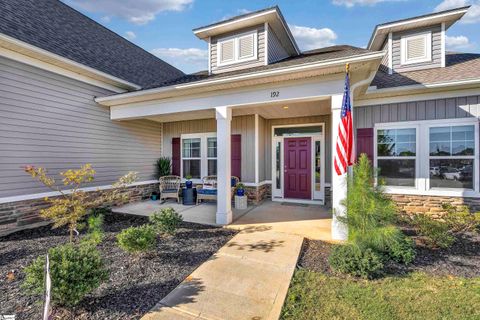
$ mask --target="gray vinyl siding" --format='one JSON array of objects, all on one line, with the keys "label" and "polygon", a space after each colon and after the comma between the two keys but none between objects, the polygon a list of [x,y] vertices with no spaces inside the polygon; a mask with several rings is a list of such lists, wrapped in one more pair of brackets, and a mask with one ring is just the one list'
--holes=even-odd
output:
[{"label": "gray vinyl siding", "polygon": [[415,102],[396,103],[379,105],[374,105],[362,107],[356,107],[354,111],[354,120],[356,128],[371,128],[377,123],[424,120],[447,119],[474,117],[480,118],[480,95],[475,96],[467,96],[443,99],[417,101]]},{"label": "gray vinyl siding", "polygon": [[324,138],[325,148],[325,183],[331,183],[331,115],[322,115],[320,116],[303,117],[279,119],[266,119],[265,122],[264,134],[265,140],[265,155],[260,154],[260,160],[264,160],[266,180],[272,180],[272,157],[271,153],[272,149],[272,127],[282,125],[292,125],[297,124],[299,125],[311,123],[325,123],[325,134]]},{"label": "gray vinyl siding", "polygon": [[[242,147],[241,172],[243,182],[255,182],[255,120],[254,115],[249,115],[245,116],[232,117],[232,134],[238,134],[242,135],[241,142]],[[163,156],[172,157],[172,148],[171,144],[172,138],[179,137],[183,134],[198,133],[216,132],[216,119],[203,119],[199,120],[193,120],[173,122],[163,123]]]},{"label": "gray vinyl siding", "polygon": [[[416,29],[403,32],[393,33],[392,38],[392,58],[393,70],[398,72],[402,72],[421,69],[437,67],[441,67],[441,56],[442,52],[441,45],[441,25],[439,25],[423,28]],[[425,32],[430,30],[432,33],[432,61],[414,64],[401,65],[401,37],[407,35],[413,35],[417,33]]]},{"label": "gray vinyl siding", "polygon": [[97,172],[94,182],[88,186],[108,185],[124,174],[130,171],[138,172],[139,181],[149,180],[153,178],[155,160],[160,156],[161,140],[161,124],[145,120],[138,120],[130,122],[111,122],[109,109],[98,105],[93,100],[95,96],[111,95],[110,91],[1,57],[0,59],[0,198],[45,192],[49,191],[39,183],[34,181],[20,168],[28,164],[45,167],[52,173],[78,167],[89,162]]},{"label": "gray vinyl siding", "polygon": [[266,165],[264,159],[264,153],[266,149],[271,149],[271,145],[268,145],[266,139],[265,141],[266,123],[267,121],[263,117],[259,116],[258,136],[259,164],[258,162],[259,170],[259,182],[265,181],[267,176],[266,171]]},{"label": "gray vinyl siding", "polygon": [[388,37],[383,46],[383,47],[382,51],[386,53],[382,59],[379,69],[384,72],[388,72],[389,70],[389,61],[388,42]]},{"label": "gray vinyl siding", "polygon": [[282,60],[288,57],[289,56],[288,54],[281,44],[281,43],[273,30],[269,27],[268,28],[268,62],[271,63]]},{"label": "gray vinyl siding", "polygon": [[[231,71],[254,67],[261,66],[265,64],[265,28],[263,24],[256,27],[243,29],[233,32],[216,36],[211,38],[210,53],[211,73],[218,73]],[[257,30],[257,39],[258,43],[257,48],[257,59],[228,65],[219,67],[217,64],[217,40],[223,38],[232,36],[236,34],[241,34],[252,30]]]}]

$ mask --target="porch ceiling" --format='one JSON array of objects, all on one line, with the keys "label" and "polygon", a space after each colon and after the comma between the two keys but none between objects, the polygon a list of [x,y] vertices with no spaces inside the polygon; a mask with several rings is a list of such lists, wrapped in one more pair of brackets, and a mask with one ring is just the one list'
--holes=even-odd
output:
[{"label": "porch ceiling", "polygon": [[[331,106],[331,98],[326,98],[321,100],[296,102],[271,103],[265,104],[259,104],[246,107],[232,107],[232,116],[238,116],[257,114],[266,119],[274,119],[312,116],[330,114]],[[203,110],[186,112],[174,113],[160,116],[148,117],[147,119],[159,122],[171,122],[187,120],[204,119],[215,118],[215,112],[213,108],[208,110]]]}]

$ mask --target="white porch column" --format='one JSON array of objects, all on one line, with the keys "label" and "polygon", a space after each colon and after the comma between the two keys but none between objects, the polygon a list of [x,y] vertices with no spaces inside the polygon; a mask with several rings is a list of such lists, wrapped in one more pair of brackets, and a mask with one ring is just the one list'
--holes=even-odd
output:
[{"label": "white porch column", "polygon": [[336,145],[338,134],[338,130],[342,105],[343,94],[340,94],[331,96],[331,118],[332,124],[331,128],[332,132],[332,139],[331,143],[332,149],[332,156],[331,167],[332,181],[331,185],[332,195],[332,209],[333,213],[332,222],[332,227],[331,231],[333,240],[347,240],[348,233],[347,232],[347,226],[340,222],[337,217],[345,215],[345,207],[340,204],[342,200],[346,197],[347,189],[346,174],[339,176],[336,174],[334,166],[334,159],[336,151]]},{"label": "white porch column", "polygon": [[227,107],[216,107],[217,133],[217,203],[216,222],[217,224],[226,225],[232,223],[231,194],[231,121],[232,117],[231,108]]}]

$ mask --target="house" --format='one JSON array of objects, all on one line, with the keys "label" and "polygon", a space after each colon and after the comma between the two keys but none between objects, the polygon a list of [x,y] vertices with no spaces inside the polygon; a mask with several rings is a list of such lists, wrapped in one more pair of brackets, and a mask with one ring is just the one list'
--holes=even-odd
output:
[{"label": "house", "polygon": [[[274,6],[192,30],[199,39],[208,43],[208,71],[187,75],[150,55],[61,3],[46,0],[45,7],[55,6],[57,10],[32,7],[33,1],[24,1],[24,10],[13,10],[10,1],[1,0],[0,35],[2,79],[0,86],[0,111],[7,116],[1,119],[0,218],[9,229],[37,222],[34,212],[40,206],[46,191],[31,181],[18,169],[21,164],[34,163],[55,170],[90,162],[99,171],[96,185],[105,188],[119,175],[131,170],[139,171],[141,179],[132,189],[135,199],[143,197],[156,188],[152,164],[159,155],[171,157],[173,174],[192,177],[195,182],[208,175],[218,175],[217,224],[228,224],[232,221],[230,175],[239,176],[247,187],[250,200],[257,202],[266,199],[304,203],[331,204],[335,217],[343,212],[340,203],[346,192],[345,177],[333,174],[332,148],[336,142],[344,89],[345,65],[349,64],[356,153],[367,153],[385,181],[387,190],[404,211],[411,212],[438,212],[442,202],[463,203],[480,208],[479,171],[480,55],[445,52],[445,31],[468,11],[467,7],[376,25],[366,49],[342,45],[301,52],[279,8]],[[78,39],[62,42],[75,27],[88,28],[93,37]],[[332,238],[342,238],[344,231],[334,218]],[[69,25],[60,32],[54,28],[63,24]],[[41,28],[25,21],[46,25]]]}]

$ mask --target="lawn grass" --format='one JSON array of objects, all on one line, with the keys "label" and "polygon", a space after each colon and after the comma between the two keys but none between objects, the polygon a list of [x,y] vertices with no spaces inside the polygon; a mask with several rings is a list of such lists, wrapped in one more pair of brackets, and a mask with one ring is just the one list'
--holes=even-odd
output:
[{"label": "lawn grass", "polygon": [[480,278],[469,279],[453,277],[439,277],[417,272],[402,276],[389,276],[379,280],[369,281],[344,278],[303,270],[297,270],[294,276],[282,312],[282,319],[386,319],[460,319],[465,320],[472,319],[480,319]]}]

